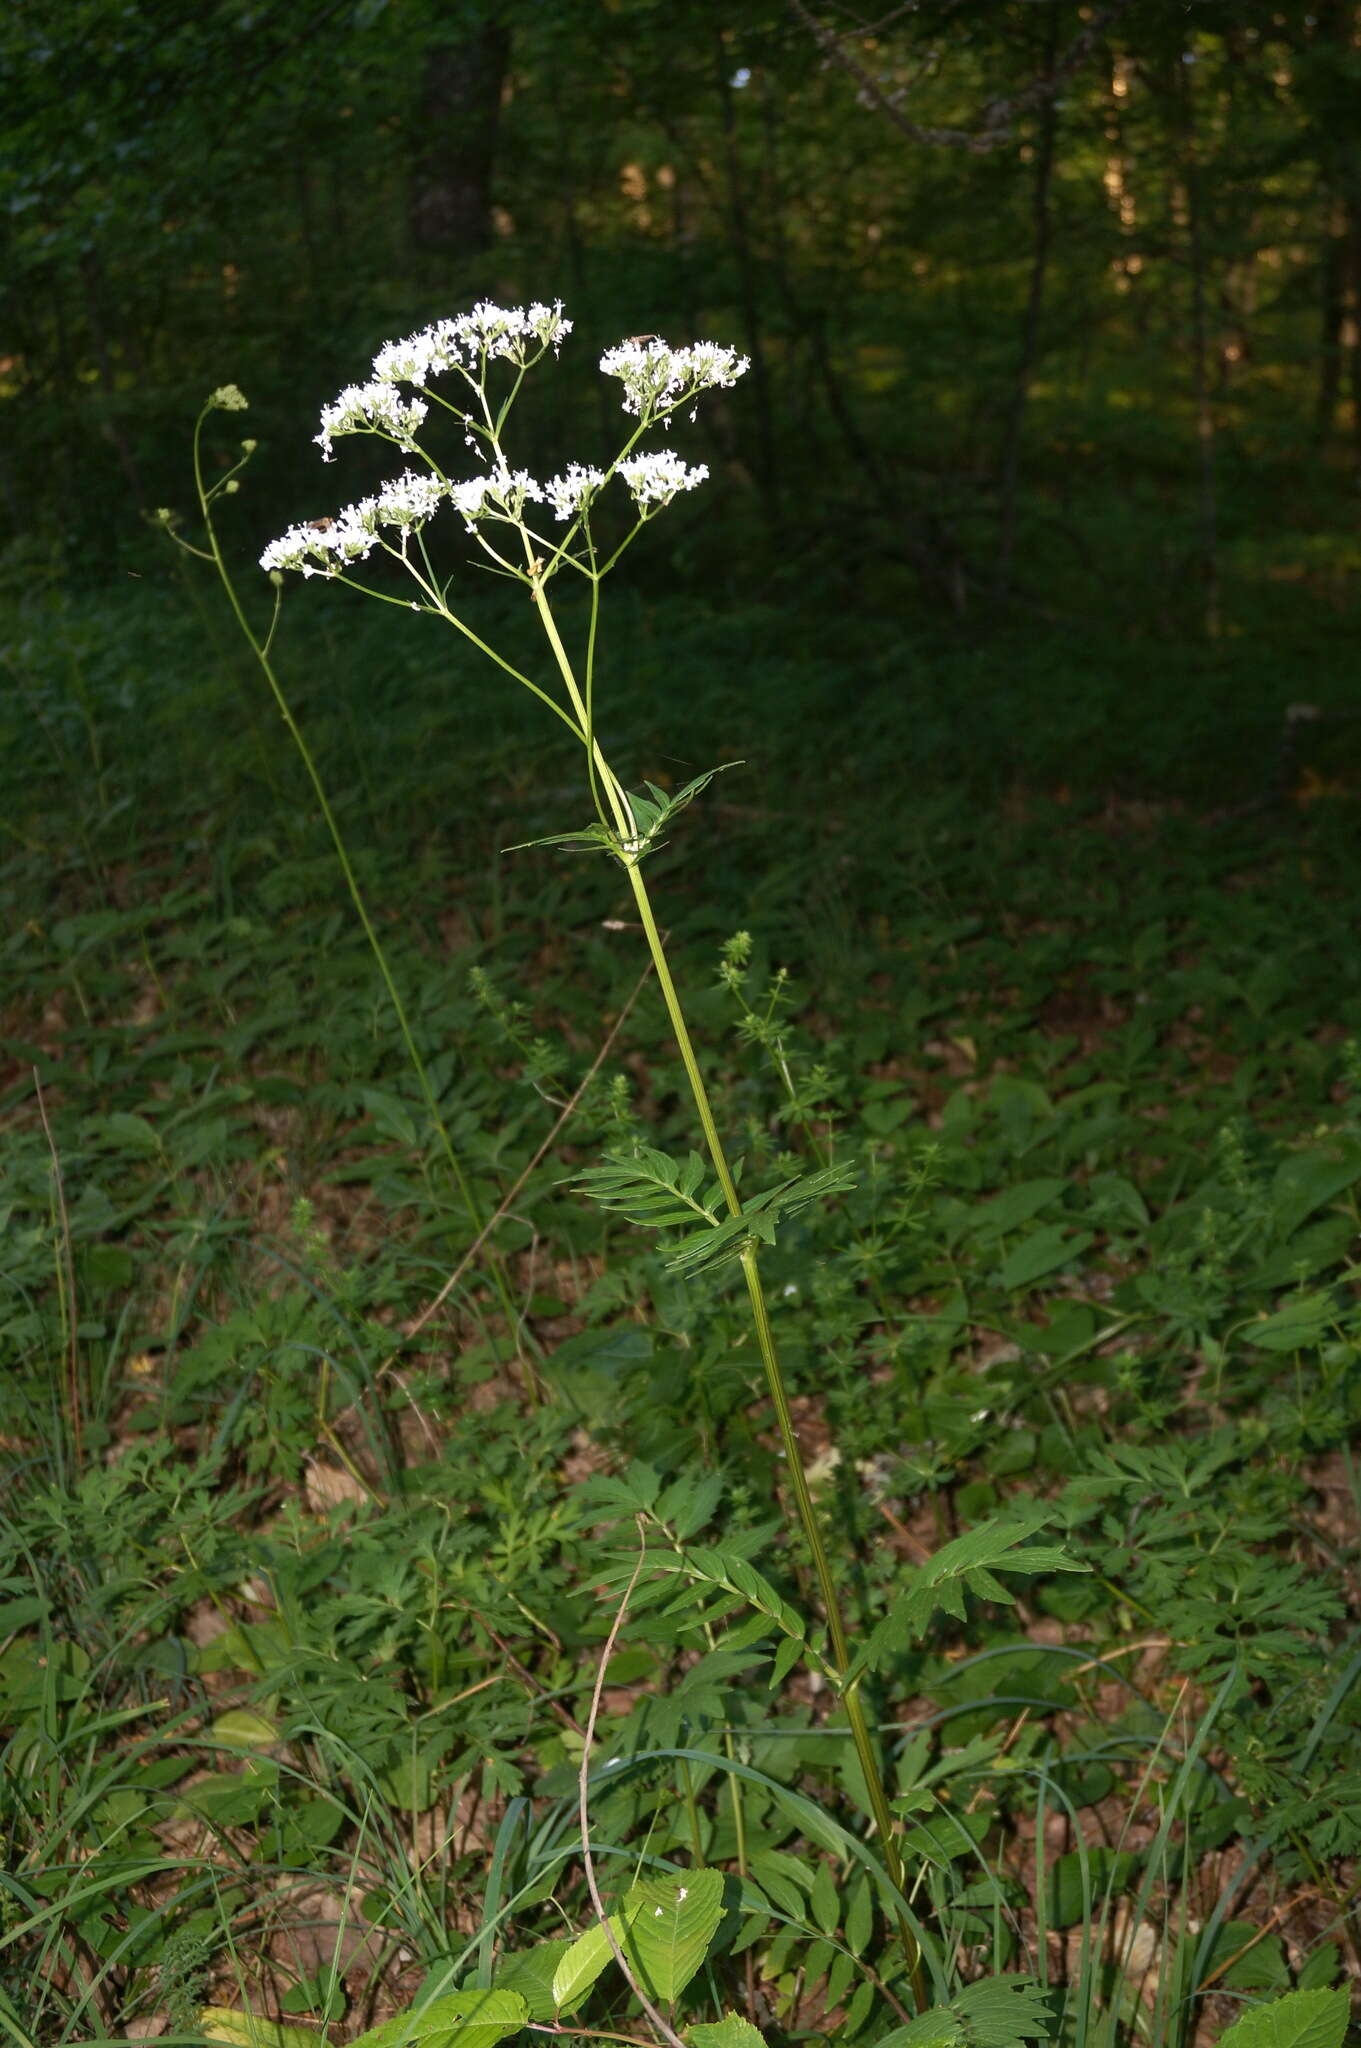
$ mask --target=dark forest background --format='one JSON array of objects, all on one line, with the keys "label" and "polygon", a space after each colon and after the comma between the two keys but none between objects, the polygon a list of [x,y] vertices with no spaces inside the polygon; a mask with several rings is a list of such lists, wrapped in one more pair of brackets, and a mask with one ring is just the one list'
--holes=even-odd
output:
[{"label": "dark forest background", "polygon": [[205,391],[230,377],[251,397],[259,454],[240,542],[252,549],[316,496],[314,413],[388,339],[487,295],[506,303],[561,296],[578,326],[541,425],[545,458],[598,453],[614,426],[595,366],[600,347],[639,330],[740,344],[754,370],[698,430],[723,485],[676,516],[651,571],[755,593],[980,623],[998,613],[1181,639],[1256,633],[1279,595],[1336,611],[1355,571],[1361,407],[1361,10],[1346,0],[1287,6],[1208,0],[928,0],[888,7],[590,0],[488,6],[416,0],[204,0],[198,7],[14,0],[0,29],[5,85],[0,481],[10,581],[141,569],[152,548],[143,515],[184,498],[187,429]]}]

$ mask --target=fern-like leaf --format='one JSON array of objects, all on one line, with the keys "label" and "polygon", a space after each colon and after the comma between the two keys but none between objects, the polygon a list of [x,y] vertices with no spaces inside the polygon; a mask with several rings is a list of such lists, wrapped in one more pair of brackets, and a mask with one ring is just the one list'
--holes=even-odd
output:
[{"label": "fern-like leaf", "polygon": [[963,1620],[966,1594],[1011,1605],[1013,1596],[994,1574],[999,1571],[1029,1575],[1058,1571],[1088,1571],[1090,1567],[1076,1560],[1059,1546],[1029,1544],[1028,1539],[1053,1519],[1053,1509],[1036,1503],[987,1522],[949,1543],[915,1571],[846,1673],[849,1680],[878,1667],[887,1657],[905,1650],[924,1630],[938,1610]]}]

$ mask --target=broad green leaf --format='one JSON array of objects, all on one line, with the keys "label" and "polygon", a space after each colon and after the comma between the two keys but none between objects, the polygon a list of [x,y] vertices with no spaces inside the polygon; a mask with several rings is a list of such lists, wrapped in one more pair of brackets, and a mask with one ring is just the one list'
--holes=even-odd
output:
[{"label": "broad green leaf", "polygon": [[1289,1237],[1309,1216],[1361,1178],[1361,1143],[1350,1139],[1292,1155],[1281,1164],[1273,1178],[1271,1199],[1277,1230],[1281,1237]]},{"label": "broad green leaf", "polygon": [[214,1720],[209,1731],[210,1738],[217,1745],[227,1748],[261,1749],[271,1747],[281,1739],[278,1726],[264,1716],[248,1708],[236,1708],[228,1711]]},{"label": "broad green leaf", "polygon": [[1342,2048],[1349,2022],[1350,1996],[1346,1986],[1331,1990],[1298,1990],[1244,2013],[1219,2038],[1218,2048]]},{"label": "broad green leaf", "polygon": [[984,1977],[962,1988],[949,2002],[962,2021],[972,2048],[1013,2048],[1016,2041],[1047,2038],[1051,2030],[1051,2017],[1045,1992],[1031,1978],[1021,1975]]},{"label": "broad green leaf", "polygon": [[702,1965],[723,1914],[724,1877],[719,1871],[700,1869],[677,1874],[645,1876],[629,1896],[637,1901],[624,1950],[649,1995],[670,2005]]},{"label": "broad green leaf", "polygon": [[1065,1225],[1049,1225],[1031,1233],[1008,1256],[1000,1268],[1000,1285],[1009,1292],[1028,1286],[1079,1256],[1092,1243],[1092,1232],[1072,1231]]},{"label": "broad green leaf", "polygon": [[1337,1318],[1337,1307],[1330,1292],[1323,1290],[1299,1296],[1273,1315],[1248,1325],[1244,1334],[1255,1347],[1275,1352],[1286,1352],[1316,1348]]},{"label": "broad green leaf", "polygon": [[765,2038],[751,2022],[736,2013],[726,2012],[719,2022],[696,2023],[686,2028],[684,2038],[694,2048],[764,2048]]},{"label": "broad green leaf", "polygon": [[143,1116],[131,1112],[115,1111],[97,1121],[95,1129],[106,1142],[123,1150],[146,1155],[155,1154],[159,1148],[159,1141],[155,1129]]},{"label": "broad green leaf", "polygon": [[[605,1927],[597,1921],[572,1943],[553,1972],[551,1988],[555,2009],[571,2012],[615,1958]],[[626,1936],[639,1902],[636,1894],[631,1894],[619,1911],[609,1916],[608,1924],[616,1945],[627,1954]]]},{"label": "broad green leaf", "polygon": [[217,2007],[205,2007],[199,2013],[199,2026],[207,2043],[226,2044],[226,2048],[318,2048],[320,2036],[310,2029],[267,2020],[247,2012]]},{"label": "broad green leaf", "polygon": [[[497,2043],[522,2029],[529,2017],[527,2002],[519,1993],[500,1988],[485,1990],[470,1987],[442,1997],[385,2022],[356,2038],[350,2048],[496,2048]],[[310,2048],[316,2048],[317,2036],[306,2036]],[[292,2048],[292,2044],[281,2044],[281,2048]]]},{"label": "broad green leaf", "polygon": [[279,1771],[273,1760],[251,1758],[241,1770],[234,1772],[210,1773],[184,1787],[173,1818],[177,1820],[190,1816],[216,1826],[247,1825],[257,1820],[277,1793]]},{"label": "broad green leaf", "polygon": [[1057,1857],[1048,1874],[1049,1921],[1055,1927],[1067,1929],[1098,1910],[1104,1898],[1118,1896],[1127,1889],[1130,1877],[1138,1867],[1139,1859],[1133,1852],[1116,1852],[1097,1844],[1086,1853],[1086,1885],[1083,1876],[1083,1858],[1075,1851]]},{"label": "broad green leaf", "polygon": [[557,1969],[574,1945],[571,1936],[543,1942],[525,1951],[506,1957],[498,1964],[495,1975],[495,1988],[515,1992],[525,1999],[530,2020],[543,2024],[553,2022],[560,2008],[554,1996],[554,1980]]},{"label": "broad green leaf", "polygon": [[1044,1208],[1067,1191],[1071,1183],[1063,1178],[1045,1177],[1015,1183],[971,1212],[964,1223],[964,1233],[984,1243],[998,1239],[1028,1222]]}]

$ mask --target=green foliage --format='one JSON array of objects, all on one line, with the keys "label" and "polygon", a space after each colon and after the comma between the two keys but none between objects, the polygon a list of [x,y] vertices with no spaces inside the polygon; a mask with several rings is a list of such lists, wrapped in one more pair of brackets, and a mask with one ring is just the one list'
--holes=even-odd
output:
[{"label": "green foliage", "polygon": [[1298,1990],[1270,2004],[1244,2013],[1219,2039],[1228,2048],[1340,2048],[1348,2028],[1350,2001],[1346,1990]]},{"label": "green foliage", "polygon": [[621,1214],[636,1225],[658,1227],[693,1225],[698,1218],[702,1225],[671,1245],[666,1262],[670,1270],[694,1278],[734,1263],[751,1243],[776,1244],[778,1226],[827,1199],[850,1191],[856,1181],[845,1168],[829,1167],[791,1177],[775,1187],[752,1194],[744,1192],[739,1216],[721,1216],[722,1192],[717,1182],[709,1182],[705,1161],[693,1150],[684,1165],[637,1141],[630,1151],[616,1150],[607,1155],[607,1163],[579,1174],[576,1185],[603,1207]]},{"label": "green foliage", "polygon": [[[772,1509],[788,1470],[776,1454],[739,1293],[723,1269],[674,1270],[674,1238],[723,1226],[711,1175],[691,1181],[682,1076],[659,1001],[646,987],[574,1111],[499,1223],[517,1322],[476,1263],[415,1327],[469,1245],[466,1217],[338,877],[272,736],[243,721],[232,677],[136,592],[112,604],[31,609],[9,635],[48,752],[5,764],[6,1143],[0,1160],[0,2016],[15,2040],[134,2039],[150,2014],[353,2039],[456,2002],[451,2037],[471,2023],[473,1988],[555,2025],[554,1974],[583,1938],[598,1968],[567,2013],[574,2025],[643,2036],[627,1981],[591,1930],[575,1805],[584,1729],[606,1636],[647,1547],[606,1673],[589,1775],[590,1832],[612,1912],[659,1886],[690,1933],[647,1965],[693,2048],[757,2048],[814,2026],[874,2048],[913,2008],[817,1591]],[[845,783],[823,770],[832,670],[768,618],[643,610],[632,659],[660,638],[708,751],[779,749],[770,772],[790,810],[777,855],[765,840],[767,791],[733,807],[692,883],[657,861],[674,896],[677,949],[692,981],[709,974],[717,933],[750,933],[740,995],[699,999],[699,1053],[726,1121],[742,1133],[746,1191],[807,1190],[835,1145],[836,1197],[771,1215],[760,1244],[798,1424],[899,1820],[931,1984],[922,2040],[1201,2039],[1225,2025],[1227,1997],[1266,1999],[1239,2024],[1337,2015],[1361,1698],[1351,1554],[1360,985],[1349,941],[1357,859],[1343,807],[1141,824],[1112,770],[1127,692],[1118,656],[1095,683],[1051,641],[1004,716],[957,648],[910,706],[924,762],[919,811],[899,791],[907,702],[870,711]],[[625,876],[603,862],[492,870],[507,813],[543,823],[515,750],[530,744],[512,705],[485,734],[358,630],[351,644],[306,626],[307,708],[346,815],[435,1093],[488,1215],[514,1189],[627,1004],[637,973]],[[1031,767],[1060,774],[1058,724],[1090,688],[1111,750],[1074,762],[1064,802],[986,807],[1018,729]],[[1019,1978],[1041,1927],[1090,1939],[1070,1985]],[[1173,698],[1190,677],[1149,676],[1166,787],[1186,788]],[[673,1903],[700,1871],[722,1878],[722,1915],[699,1939]],[[1134,1933],[1166,1961],[1161,2007],[1110,1960]],[[1266,724],[1277,692],[1226,648],[1226,689]],[[741,720],[709,678],[758,641]],[[1307,1893],[1316,1946],[1280,1938],[1292,1899]],[[572,1182],[617,1173],[618,1202],[581,1203]],[[638,752],[661,749],[650,708],[622,719]],[[933,796],[928,779],[957,755],[966,779]]]}]

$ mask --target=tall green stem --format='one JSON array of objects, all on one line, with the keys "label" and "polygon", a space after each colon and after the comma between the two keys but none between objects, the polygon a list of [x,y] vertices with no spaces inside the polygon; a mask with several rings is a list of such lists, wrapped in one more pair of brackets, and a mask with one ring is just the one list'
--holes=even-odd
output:
[{"label": "tall green stem", "polygon": [[[740,1256],[761,1356],[799,1519],[811,1558],[827,1622],[834,1670],[842,1678],[851,1665],[851,1654],[826,1547],[806,1477],[760,1277],[756,1246],[750,1243]],[[740,1216],[741,1204],[666,956],[640,864],[627,864],[629,879],[709,1152],[730,1212]],[[901,1894],[905,1875],[894,1822],[857,1680],[842,1684],[841,1692],[890,1881]],[[904,1914],[898,1914],[914,1997],[921,2011],[927,2004],[919,1947]]]},{"label": "tall green stem", "polygon": [[[890,1881],[901,1896],[904,1874],[894,1823],[857,1680],[843,1681],[852,1659],[827,1553],[806,1478],[760,1279],[756,1246],[749,1243],[741,1256],[760,1352],[799,1518],[811,1557],[828,1625],[834,1670],[842,1680],[841,1693]],[[730,1213],[740,1217],[742,1207],[657,924],[639,860],[629,857],[629,843],[637,834],[627,794],[602,753],[543,586],[535,579],[532,596],[587,746],[593,770],[598,772],[625,848],[625,867],[711,1159]],[[920,1951],[904,1911],[897,1915],[914,1998],[922,2011],[927,2003]]]}]

